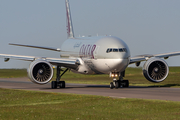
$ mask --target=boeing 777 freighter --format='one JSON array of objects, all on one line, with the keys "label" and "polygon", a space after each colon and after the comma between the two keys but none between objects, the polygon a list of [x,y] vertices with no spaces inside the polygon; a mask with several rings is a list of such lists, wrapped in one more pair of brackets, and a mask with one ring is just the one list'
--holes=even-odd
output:
[{"label": "boeing 777 freighter", "polygon": [[[60,52],[60,58],[37,57],[31,56],[14,55],[6,54],[0,54],[0,57],[3,57],[6,62],[10,59],[15,59],[28,61],[32,62],[28,69],[28,75],[31,81],[40,85],[48,83],[52,79],[53,75],[53,69],[52,65],[57,67],[57,72],[56,81],[51,81],[51,88],[54,89],[58,87],[61,88],[65,88],[65,81],[60,81],[61,77],[69,70],[70,70],[76,73],[87,74],[109,74],[109,76],[113,78],[113,82],[110,83],[110,88],[129,87],[129,83],[128,80],[122,80],[125,75],[125,70],[129,64],[136,64],[136,66],[139,66],[141,61],[146,61],[143,67],[143,73],[146,79],[152,82],[161,82],[165,80],[168,75],[169,71],[169,67],[164,59],[166,59],[172,56],[180,55],[180,51],[176,52],[160,54],[152,55],[141,55],[134,57],[130,57],[130,51],[127,45],[124,41],[117,37],[112,36],[92,37],[88,37],[76,38],[74,35],[72,21],[70,11],[69,0],[65,0],[66,6],[67,27],[67,31],[68,39],[62,44],[61,49],[57,48],[46,47],[29,45],[15,44],[9,44],[12,45],[27,47],[36,48]],[[67,68],[61,74],[62,67]]]}]

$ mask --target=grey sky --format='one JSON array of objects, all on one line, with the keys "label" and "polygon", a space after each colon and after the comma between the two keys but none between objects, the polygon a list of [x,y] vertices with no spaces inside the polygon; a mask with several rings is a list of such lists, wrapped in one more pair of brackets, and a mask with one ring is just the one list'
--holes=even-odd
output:
[{"label": "grey sky", "polygon": [[[133,56],[141,54],[154,54],[178,51],[180,51],[180,4],[180,0],[69,0],[70,4],[75,36],[90,35],[96,36],[97,34],[102,35],[111,35],[116,36],[124,40],[128,45],[131,51],[131,55]],[[65,0],[0,0],[0,53],[40,56],[53,57],[59,57],[59,53],[50,51],[35,49],[11,46],[7,43],[16,43],[45,46],[60,47],[63,41],[65,41],[67,37],[66,32],[66,23]],[[4,63],[3,59],[0,59],[0,68],[28,68],[29,62],[20,61],[14,60]],[[180,66],[180,57],[170,57],[167,61],[170,66]]]}]

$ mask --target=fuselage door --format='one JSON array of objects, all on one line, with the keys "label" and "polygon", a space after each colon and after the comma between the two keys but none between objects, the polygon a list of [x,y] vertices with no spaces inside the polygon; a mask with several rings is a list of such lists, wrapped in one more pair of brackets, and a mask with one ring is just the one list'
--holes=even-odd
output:
[{"label": "fuselage door", "polygon": [[99,46],[96,46],[96,48],[94,52],[94,59],[97,59],[98,58],[98,54]]}]

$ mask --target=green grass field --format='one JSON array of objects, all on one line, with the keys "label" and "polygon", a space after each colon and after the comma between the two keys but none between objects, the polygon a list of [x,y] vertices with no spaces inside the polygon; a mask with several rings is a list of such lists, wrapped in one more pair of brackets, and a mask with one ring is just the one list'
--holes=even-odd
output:
[{"label": "green grass field", "polygon": [[[58,93],[52,93],[29,91],[4,89],[0,89],[0,120],[20,120],[25,119],[29,120],[36,119],[41,120],[48,119],[72,120],[127,120],[175,120],[180,119],[180,102],[153,100],[131,99],[122,99],[106,97],[99,96],[85,95],[66,94]],[[170,72],[168,78],[163,82],[157,84],[147,81],[143,76],[141,68],[128,68],[126,72],[126,77],[124,78],[129,80],[131,85],[154,86],[159,86],[180,87],[180,67],[170,67]],[[71,83],[80,83],[101,84],[105,84],[109,85],[112,80],[108,75],[87,75],[75,74],[71,72],[67,72],[61,79],[65,81]],[[0,69],[0,77],[3,78],[26,77],[27,74],[25,69],[16,69],[18,70],[10,69]]]},{"label": "green grass field", "polygon": [[28,91],[16,90],[0,89],[0,120],[30,120],[34,119],[41,120],[82,120],[176,120],[180,119],[180,102],[163,101],[155,100],[129,99],[119,99],[106,97],[87,95],[64,94],[60,93],[52,93],[40,92]]},{"label": "green grass field", "polygon": [[[152,83],[145,79],[142,72],[142,68],[127,68],[126,73],[125,79],[129,80],[131,86],[152,86],[159,87],[157,86],[164,87],[179,87],[180,85],[180,67],[170,67],[170,71],[168,76],[166,80],[160,83]],[[113,79],[108,77],[110,76],[106,74],[100,75],[90,75],[76,74],[70,71],[67,72],[67,73],[63,75],[62,80],[66,81],[68,83],[77,83],[90,84],[94,84],[109,85],[109,84],[112,80]],[[26,77],[27,75],[27,70],[25,69],[0,69],[0,78],[11,78]],[[56,71],[55,69],[53,81],[55,78]]]},{"label": "green grass field", "polygon": [[27,70],[25,69],[0,69],[0,78],[14,78],[23,77],[27,77]]}]

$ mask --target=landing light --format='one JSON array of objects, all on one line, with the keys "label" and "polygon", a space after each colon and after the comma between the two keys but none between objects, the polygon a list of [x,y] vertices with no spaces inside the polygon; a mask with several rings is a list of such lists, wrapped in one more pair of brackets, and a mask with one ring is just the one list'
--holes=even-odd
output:
[{"label": "landing light", "polygon": [[111,77],[114,77],[114,74],[112,74]]},{"label": "landing light", "polygon": [[112,74],[111,77],[118,77],[118,75],[116,74]]}]

